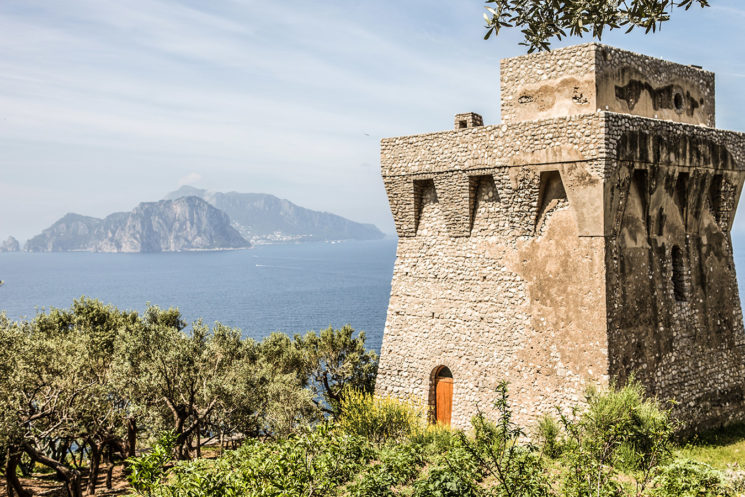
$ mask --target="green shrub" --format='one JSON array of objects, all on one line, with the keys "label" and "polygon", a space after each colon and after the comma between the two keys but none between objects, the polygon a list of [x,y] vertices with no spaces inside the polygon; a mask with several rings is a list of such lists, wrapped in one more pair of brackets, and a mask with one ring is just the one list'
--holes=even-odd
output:
[{"label": "green shrub", "polygon": [[[313,431],[270,444],[252,443],[239,451],[238,466],[249,486],[263,489],[259,495],[288,497],[310,495],[333,495],[339,487],[347,482],[360,472],[374,454],[364,439],[333,430],[329,427],[324,425]],[[269,450],[261,446],[269,444]]]},{"label": "green shrub", "polygon": [[457,468],[449,465],[443,465],[430,468],[425,477],[419,480],[414,483],[414,497],[475,497],[479,495],[478,487],[472,481],[468,476],[464,476],[463,472]]},{"label": "green shrub", "polygon": [[359,481],[349,486],[348,490],[350,497],[394,497],[393,488],[397,483],[393,475],[387,472],[383,465],[378,464],[370,468],[362,477]]},{"label": "green shrub", "polygon": [[523,430],[512,421],[512,413],[509,402],[506,382],[502,382],[496,389],[497,397],[494,405],[498,414],[496,423],[489,421],[480,412],[472,419],[473,431],[473,440],[461,433],[459,437],[465,450],[476,464],[479,476],[487,477],[491,480],[487,486],[492,496],[527,496],[540,497],[550,495],[551,491],[544,464],[536,448],[525,440]]},{"label": "green shrub", "polygon": [[378,455],[380,463],[371,466],[359,481],[349,487],[349,495],[353,497],[363,497],[367,496],[382,497],[394,495],[393,487],[407,483],[415,478],[424,462],[423,450],[422,446],[416,443],[408,442],[401,444],[395,443],[382,448]]},{"label": "green shrub", "polygon": [[535,431],[535,438],[541,450],[541,453],[550,458],[554,459],[560,456],[562,448],[561,433],[561,428],[559,422],[554,418],[547,414],[542,417],[537,423]]},{"label": "green shrub", "polygon": [[241,481],[224,460],[219,459],[215,461],[202,459],[191,461],[185,461],[178,464],[170,471],[168,484],[160,487],[160,494],[165,497],[236,497],[246,495],[255,495],[247,485],[245,481]]},{"label": "green shrub", "polygon": [[722,497],[735,495],[733,491],[728,486],[722,473],[705,464],[687,460],[673,462],[660,470],[658,475],[653,479],[650,495],[654,497]]},{"label": "green shrub", "polygon": [[346,433],[362,437],[376,444],[381,444],[390,440],[402,440],[424,430],[426,426],[425,422],[424,409],[413,402],[404,402],[397,399],[372,395],[350,389],[346,390],[341,402],[341,413],[338,424],[339,428]]},{"label": "green shrub", "polygon": [[459,432],[441,424],[430,424],[423,430],[413,435],[411,440],[423,447],[425,454],[429,456],[433,456],[447,453],[451,449],[456,445],[460,444],[460,440],[458,434]]},{"label": "green shrub", "polygon": [[180,463],[169,473],[169,477],[159,485],[157,495],[167,497],[230,497],[234,496],[259,497],[298,497],[312,495],[330,496],[338,494],[339,489],[363,470],[374,454],[368,443],[363,439],[340,432],[327,425],[322,425],[316,429],[280,440],[268,441],[250,440],[237,450],[228,452],[214,461],[202,460]]},{"label": "green shrub", "polygon": [[607,392],[589,388],[586,395],[587,408],[578,415],[576,411],[572,418],[562,416],[562,425],[567,436],[563,453],[563,460],[566,471],[564,482],[564,494],[573,496],[594,495],[619,495],[623,492],[617,480],[618,471],[623,470],[633,476],[636,483],[636,494],[642,493],[647,487],[657,468],[669,459],[674,426],[669,417],[669,412],[662,409],[654,399],[645,399],[642,386],[632,378],[623,388],[611,387]]},{"label": "green shrub", "polygon": [[154,445],[151,451],[139,457],[134,457],[127,460],[130,471],[127,477],[129,481],[137,492],[150,496],[157,487],[166,473],[165,465],[171,461],[176,443],[176,436],[172,431],[162,433]]},{"label": "green shrub", "polygon": [[[430,466],[428,470],[421,478],[414,482],[413,488],[415,497],[453,497],[457,496],[474,497],[480,494],[478,485],[483,478],[483,474],[476,458],[470,453],[469,449],[464,443],[460,432],[453,433],[449,429],[432,427],[424,437],[430,439],[429,452],[430,456],[429,460]],[[442,450],[432,450],[438,448]]]}]

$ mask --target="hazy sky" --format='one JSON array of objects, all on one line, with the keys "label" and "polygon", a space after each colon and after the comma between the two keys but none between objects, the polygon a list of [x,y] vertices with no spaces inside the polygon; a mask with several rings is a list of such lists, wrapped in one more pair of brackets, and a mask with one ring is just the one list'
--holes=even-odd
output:
[{"label": "hazy sky", "polygon": [[[518,33],[508,32],[495,40],[483,41],[482,0],[339,0],[309,1],[39,0],[1,0],[0,7],[0,197],[0,239],[12,234],[24,241],[69,211],[100,217],[118,210],[129,210],[140,201],[156,200],[183,183],[216,190],[272,193],[306,207],[334,212],[358,221],[372,222],[388,233],[394,228],[379,173],[379,141],[382,137],[449,129],[455,112],[479,111],[488,125],[499,121],[498,61],[524,52]],[[745,29],[745,3],[740,0],[712,0],[713,8],[677,14],[657,35],[609,36],[602,42],[687,64],[698,64],[717,73],[717,126],[745,131]],[[745,232],[745,219],[740,214],[735,229]]]}]

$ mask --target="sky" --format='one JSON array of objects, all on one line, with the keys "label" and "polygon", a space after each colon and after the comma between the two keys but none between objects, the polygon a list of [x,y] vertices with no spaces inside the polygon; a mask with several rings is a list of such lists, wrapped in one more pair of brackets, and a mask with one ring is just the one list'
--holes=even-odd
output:
[{"label": "sky", "polygon": [[[373,223],[389,234],[395,231],[379,171],[380,138],[450,129],[455,113],[474,111],[483,115],[486,124],[499,123],[499,59],[524,53],[519,31],[508,31],[484,42],[483,0],[325,0],[321,2],[233,0],[189,1],[157,0],[1,0],[0,5],[0,213],[0,240],[12,235],[22,241],[40,232],[69,211],[97,217],[130,209],[142,201],[153,201],[184,184],[213,190],[270,193],[309,208],[333,212],[357,221]],[[717,79],[717,126],[745,132],[745,3],[740,0],[711,0],[712,8],[676,12],[656,35],[610,33],[602,38],[603,43],[715,71]],[[745,234],[745,214],[737,215],[734,234]],[[592,40],[565,39],[553,45],[558,47]]]}]

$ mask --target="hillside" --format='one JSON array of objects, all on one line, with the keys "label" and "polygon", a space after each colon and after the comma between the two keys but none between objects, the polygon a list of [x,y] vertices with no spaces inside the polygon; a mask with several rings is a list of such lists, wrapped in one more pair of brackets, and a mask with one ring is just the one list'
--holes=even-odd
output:
[{"label": "hillside", "polygon": [[168,194],[165,199],[175,199],[187,196],[201,197],[215,207],[223,211],[230,217],[232,224],[242,236],[253,243],[271,243],[297,241],[318,241],[351,239],[358,240],[382,239],[385,235],[374,225],[355,222],[331,213],[316,211],[301,207],[289,201],[269,194],[228,192],[213,192],[184,185],[178,190]]},{"label": "hillside", "polygon": [[24,250],[34,252],[83,251],[108,252],[158,252],[244,248],[251,245],[230,224],[228,216],[200,198],[194,197],[183,197],[178,199],[141,203],[131,211],[114,213],[102,219],[69,213],[38,235],[28,240]]}]

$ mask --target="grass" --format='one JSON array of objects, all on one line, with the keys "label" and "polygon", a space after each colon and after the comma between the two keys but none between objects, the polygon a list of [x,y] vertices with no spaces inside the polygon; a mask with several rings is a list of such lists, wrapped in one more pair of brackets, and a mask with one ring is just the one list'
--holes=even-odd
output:
[{"label": "grass", "polygon": [[677,457],[686,458],[705,463],[719,469],[731,468],[736,465],[741,468],[745,468],[745,424],[736,424],[726,427],[707,431],[697,435],[675,451]]}]

